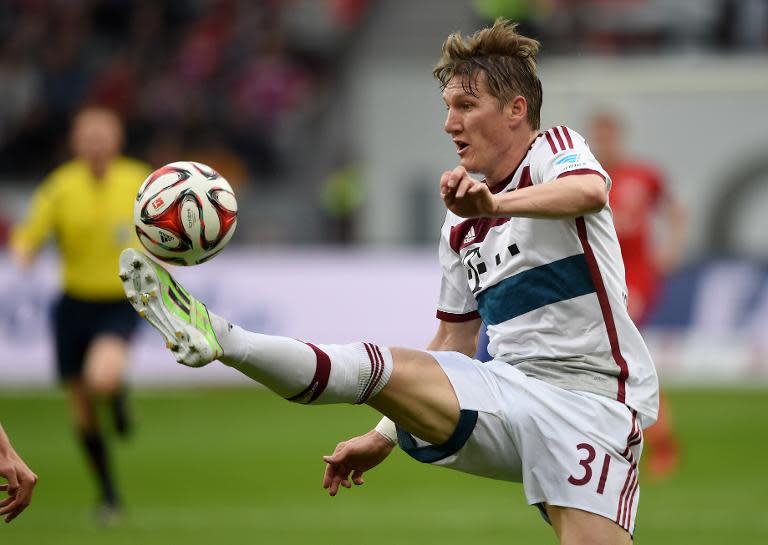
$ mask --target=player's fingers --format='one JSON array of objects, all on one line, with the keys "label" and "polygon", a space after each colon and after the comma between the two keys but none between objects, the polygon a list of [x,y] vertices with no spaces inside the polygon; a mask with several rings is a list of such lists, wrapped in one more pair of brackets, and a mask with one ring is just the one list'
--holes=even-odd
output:
[{"label": "player's fingers", "polygon": [[19,507],[18,504],[19,503],[16,498],[12,498],[12,501],[7,505],[3,506],[0,510],[0,516],[5,515],[14,511]]},{"label": "player's fingers", "polygon": [[324,476],[324,487],[327,483],[329,485],[334,479],[339,478],[340,475],[343,476],[345,469],[341,464],[330,464],[326,466],[326,470]]},{"label": "player's fingers", "polygon": [[462,166],[458,166],[453,169],[452,174],[458,179],[460,179],[468,175],[467,170]]},{"label": "player's fingers", "polygon": [[26,505],[18,507],[10,512],[4,519],[6,523],[10,523],[13,520],[25,509]]},{"label": "player's fingers", "polygon": [[472,179],[468,177],[464,177],[461,181],[459,185],[456,190],[456,198],[459,199],[464,197],[469,189],[471,188],[474,183]]},{"label": "player's fingers", "polygon": [[451,171],[445,171],[441,174],[440,181],[440,185],[441,189],[448,186],[447,185],[451,175]]},{"label": "player's fingers", "polygon": [[349,475],[350,469],[346,466],[342,464],[332,464],[328,466],[324,480],[323,487],[328,490],[329,495],[334,496],[337,494],[339,487],[344,479]]},{"label": "player's fingers", "polygon": [[338,445],[332,455],[327,455],[323,456],[323,461],[329,464],[337,464],[342,463],[346,453],[344,448],[342,445]]},{"label": "player's fingers", "polygon": [[11,469],[7,471],[2,473],[5,477],[7,481],[6,489],[11,496],[15,495],[19,487],[19,483],[17,475],[15,469],[11,468]]},{"label": "player's fingers", "polygon": [[327,464],[332,464],[337,463],[336,455],[332,455],[325,455],[322,457],[323,461]]},{"label": "player's fingers", "polygon": [[448,177],[448,184],[449,188],[454,188],[458,186],[461,181],[466,175],[466,170],[462,167],[457,167],[453,169]]},{"label": "player's fingers", "polygon": [[356,470],[354,472],[353,470],[351,477],[352,481],[354,484],[359,486],[364,484],[363,473],[362,471]]},{"label": "player's fingers", "polygon": [[16,497],[14,496],[8,496],[0,501],[0,508],[4,507],[15,501]]},{"label": "player's fingers", "polygon": [[342,474],[337,474],[333,479],[330,487],[329,488],[329,494],[334,497],[338,492],[340,488],[343,484],[345,477],[346,476]]},{"label": "player's fingers", "polygon": [[8,489],[8,485],[6,484],[0,484],[0,491],[4,491]]},{"label": "player's fingers", "polygon": [[331,465],[326,465],[324,472],[322,481],[322,485],[324,489],[328,489],[331,483],[333,474],[333,470]]},{"label": "player's fingers", "polygon": [[335,479],[331,479],[331,480],[327,489],[328,490],[328,494],[332,497],[336,495],[338,490],[338,483]]}]

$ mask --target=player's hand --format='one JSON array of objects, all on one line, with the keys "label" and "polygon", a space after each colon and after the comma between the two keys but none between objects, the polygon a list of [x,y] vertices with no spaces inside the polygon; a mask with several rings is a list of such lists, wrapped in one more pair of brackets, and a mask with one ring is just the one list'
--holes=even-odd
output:
[{"label": "player's hand", "polygon": [[463,217],[472,217],[495,216],[498,206],[496,199],[486,184],[471,177],[464,167],[460,166],[451,171],[446,171],[442,174],[440,182],[440,193],[446,207],[454,213]]},{"label": "player's hand", "polygon": [[6,491],[8,496],[0,501],[0,516],[5,515],[5,522],[9,523],[15,518],[30,504],[34,488],[37,482],[38,478],[12,449],[8,451],[0,451],[0,473],[8,482],[0,485],[0,491]]},{"label": "player's hand", "polygon": [[335,449],[333,455],[322,457],[327,464],[323,480],[323,488],[327,490],[330,496],[335,496],[340,487],[351,488],[353,482],[356,486],[364,484],[363,473],[379,464],[390,454],[394,447],[392,443],[376,431],[372,431],[365,435],[356,437],[338,444]]}]

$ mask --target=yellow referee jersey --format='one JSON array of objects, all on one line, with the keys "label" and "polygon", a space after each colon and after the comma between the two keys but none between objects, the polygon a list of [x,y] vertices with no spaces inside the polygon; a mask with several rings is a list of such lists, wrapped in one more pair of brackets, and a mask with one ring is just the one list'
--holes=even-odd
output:
[{"label": "yellow referee jersey", "polygon": [[136,160],[120,157],[110,164],[103,179],[97,180],[83,160],[76,159],[63,164],[52,172],[35,192],[27,218],[12,231],[13,243],[33,253],[38,251],[51,234],[55,237],[61,261],[63,291],[67,294],[78,299],[97,301],[122,299],[124,295],[118,276],[118,256],[125,247],[138,245],[133,225],[133,208],[138,189],[151,170],[148,165]]}]

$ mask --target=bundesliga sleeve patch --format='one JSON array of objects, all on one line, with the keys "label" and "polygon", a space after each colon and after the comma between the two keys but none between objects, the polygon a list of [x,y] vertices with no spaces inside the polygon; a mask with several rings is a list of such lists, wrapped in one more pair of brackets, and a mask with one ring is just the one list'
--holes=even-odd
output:
[{"label": "bundesliga sleeve patch", "polygon": [[553,157],[553,166],[556,177],[566,172],[580,169],[589,168],[591,164],[587,157],[583,153],[573,150],[568,150],[559,153]]}]

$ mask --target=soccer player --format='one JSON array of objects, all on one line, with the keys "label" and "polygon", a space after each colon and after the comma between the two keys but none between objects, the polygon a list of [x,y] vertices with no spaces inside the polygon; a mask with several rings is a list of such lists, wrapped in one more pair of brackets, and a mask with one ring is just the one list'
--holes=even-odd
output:
[{"label": "soccer player", "polygon": [[[661,171],[649,162],[632,159],[625,150],[624,128],[618,116],[608,110],[595,112],[590,121],[590,141],[592,149],[612,180],[611,202],[616,230],[623,257],[628,291],[628,312],[640,329],[645,325],[657,301],[665,276],[678,268],[683,251],[686,219],[683,206],[668,188]],[[658,420],[655,426],[649,430],[645,438],[648,449],[647,468],[654,478],[663,479],[674,473],[679,465],[678,443],[667,417],[669,404],[662,394]],[[652,236],[656,226],[664,233],[656,242]]]},{"label": "soccer player", "polygon": [[122,435],[129,433],[130,421],[125,404],[123,377],[127,361],[128,344],[138,322],[135,313],[126,302],[118,279],[116,262],[122,248],[137,243],[133,228],[133,203],[140,184],[152,169],[146,164],[120,155],[123,133],[121,122],[111,110],[89,106],[74,117],[71,133],[71,143],[75,157],[50,173],[35,193],[27,217],[12,233],[11,244],[12,255],[21,266],[28,266],[49,237],[53,234],[61,261],[62,293],[53,310],[54,333],[58,375],[68,391],[76,430],[100,489],[100,502],[97,513],[103,522],[111,522],[118,514],[119,498],[110,467],[108,452],[97,418],[96,399],[103,398],[109,400],[116,430]]},{"label": "soccer player", "polygon": [[[440,177],[440,192],[448,210],[438,252],[443,272],[437,315],[441,323],[428,351],[386,347],[364,342],[342,345],[325,345],[248,332],[208,310],[156,263],[132,248],[120,255],[120,273],[128,299],[162,335],[180,363],[198,367],[216,359],[258,381],[286,399],[301,403],[365,403],[387,416],[372,432],[339,444],[327,461],[323,485],[332,494],[363,481],[363,473],[385,460],[396,443],[415,459],[493,478],[523,483],[528,503],[536,505],[564,544],[630,544],[639,495],[637,466],[642,444],[642,430],[657,418],[657,380],[649,353],[626,311],[622,262],[607,202],[610,180],[579,135],[563,125],[542,131],[538,125],[543,91],[535,70],[538,42],[518,34],[513,23],[501,20],[469,37],[454,33],[444,42],[442,58],[433,73],[441,83],[447,114],[445,129],[455,145],[460,164]],[[481,318],[488,324],[493,360],[485,363],[473,360]]]},{"label": "soccer player", "polygon": [[30,504],[34,488],[37,482],[38,478],[15,451],[7,435],[0,424],[0,475],[6,479],[6,484],[0,484],[0,491],[6,491],[8,496],[0,501],[0,516],[5,516],[5,522],[9,523],[21,513]]}]

